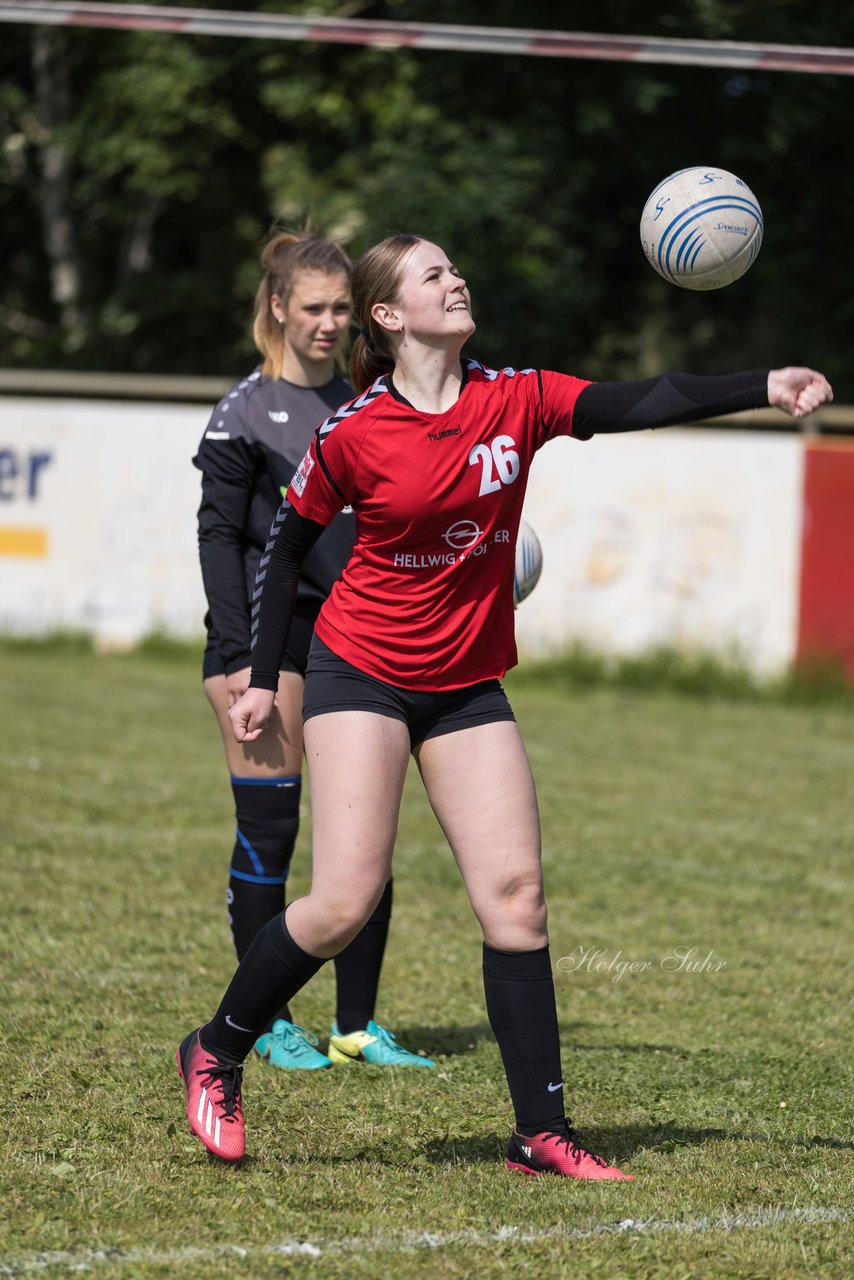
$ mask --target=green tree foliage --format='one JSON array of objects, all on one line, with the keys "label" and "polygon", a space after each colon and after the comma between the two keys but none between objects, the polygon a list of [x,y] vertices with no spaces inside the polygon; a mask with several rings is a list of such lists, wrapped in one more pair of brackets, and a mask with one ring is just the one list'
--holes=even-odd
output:
[{"label": "green tree foliage", "polygon": [[[307,216],[358,252],[390,230],[416,229],[443,242],[471,282],[480,332],[471,349],[489,361],[542,364],[599,377],[642,375],[667,366],[715,369],[800,359],[825,367],[845,396],[844,341],[850,316],[848,212],[854,202],[854,178],[845,158],[854,82],[846,77],[320,44],[222,39],[120,31],[9,26],[0,31],[0,222],[7,256],[0,299],[0,365],[234,374],[254,358],[248,331],[260,247],[273,222],[299,226]],[[252,5],[246,8],[402,20],[804,44],[854,45],[854,20],[842,7],[753,0],[690,0],[644,11],[624,0],[559,4],[533,0],[523,10],[506,0],[396,0]],[[764,248],[748,277],[720,293],[698,295],[666,285],[649,269],[639,248],[638,217],[648,192],[667,173],[695,162],[730,168],[751,184],[767,216]],[[240,8],[205,0],[204,8]]]}]

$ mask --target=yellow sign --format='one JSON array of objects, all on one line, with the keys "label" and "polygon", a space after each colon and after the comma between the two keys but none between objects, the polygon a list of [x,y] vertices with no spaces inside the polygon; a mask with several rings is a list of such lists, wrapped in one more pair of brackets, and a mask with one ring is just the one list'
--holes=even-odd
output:
[{"label": "yellow sign", "polygon": [[47,536],[47,530],[39,528],[25,528],[5,527],[0,524],[0,556],[11,556],[33,558],[45,558],[47,554],[48,541]]}]

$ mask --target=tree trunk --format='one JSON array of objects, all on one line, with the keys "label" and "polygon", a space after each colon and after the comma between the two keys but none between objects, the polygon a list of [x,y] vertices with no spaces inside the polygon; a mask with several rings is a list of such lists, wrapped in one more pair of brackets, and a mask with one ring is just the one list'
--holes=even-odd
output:
[{"label": "tree trunk", "polygon": [[72,202],[72,158],[62,136],[63,127],[70,118],[70,97],[63,35],[51,29],[36,29],[33,40],[32,64],[38,114],[43,130],[43,140],[39,152],[40,170],[39,197],[45,246],[50,264],[51,296],[59,311],[62,325],[67,337],[79,336],[85,325],[82,297],[82,275],[76,242]]},{"label": "tree trunk", "polygon": [[132,276],[150,271],[153,259],[153,239],[155,223],[161,207],[161,200],[150,197],[140,202],[136,216],[124,238],[119,256],[118,285],[120,291],[126,287]]}]

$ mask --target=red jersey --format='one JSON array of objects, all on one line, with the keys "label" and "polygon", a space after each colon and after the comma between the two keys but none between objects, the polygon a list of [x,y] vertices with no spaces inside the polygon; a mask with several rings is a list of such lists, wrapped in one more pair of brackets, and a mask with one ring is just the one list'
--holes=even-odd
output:
[{"label": "red jersey", "polygon": [[513,595],[515,547],[530,465],[536,451],[553,436],[572,434],[573,409],[586,381],[554,372],[506,369],[497,372],[465,358],[461,396],[446,413],[432,414],[415,410],[381,379],[323,423],[291,482],[287,499],[302,516],[327,525],[345,504],[356,512],[356,540],[351,558],[321,610],[315,629],[321,640],[342,659],[385,682],[416,691],[445,691],[503,675],[516,661]]}]

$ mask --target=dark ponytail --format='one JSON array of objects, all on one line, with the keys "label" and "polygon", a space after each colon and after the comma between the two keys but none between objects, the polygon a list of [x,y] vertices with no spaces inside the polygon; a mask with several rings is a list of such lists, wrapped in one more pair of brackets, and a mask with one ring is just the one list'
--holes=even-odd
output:
[{"label": "dark ponytail", "polygon": [[375,343],[370,336],[360,332],[353,342],[349,362],[349,378],[355,390],[360,393],[373,383],[377,378],[394,370],[394,361],[389,351],[377,350]]}]

